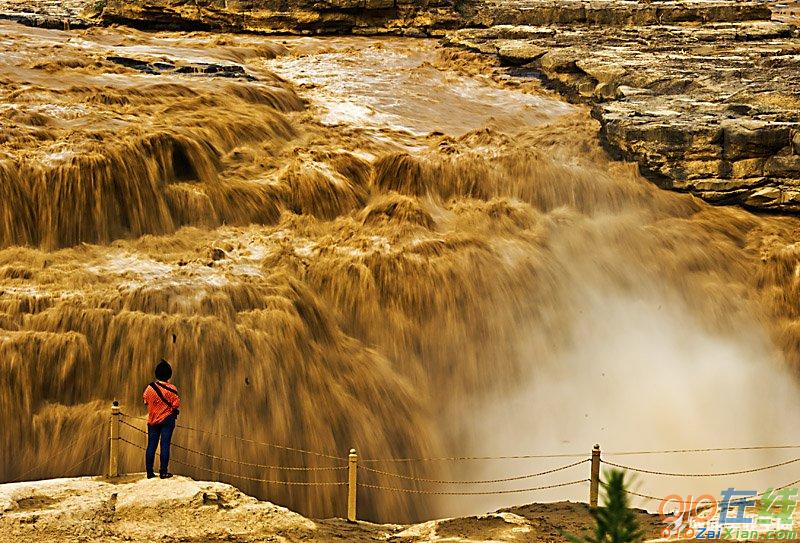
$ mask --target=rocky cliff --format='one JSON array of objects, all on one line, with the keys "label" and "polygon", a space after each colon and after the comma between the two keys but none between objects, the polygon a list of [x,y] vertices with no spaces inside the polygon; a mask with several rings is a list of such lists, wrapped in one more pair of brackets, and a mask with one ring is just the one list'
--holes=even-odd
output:
[{"label": "rocky cliff", "polygon": [[588,103],[601,125],[604,144],[615,155],[638,163],[642,172],[662,187],[692,193],[716,204],[734,203],[757,209],[787,212],[800,212],[800,30],[791,24],[763,19],[759,6],[729,2],[722,5],[696,3],[696,9],[683,12],[684,21],[639,16],[635,8],[628,14],[635,24],[575,25],[543,25],[538,17],[511,16],[508,24],[458,30],[449,34],[445,42],[498,57],[517,76],[537,76],[572,101]]}]

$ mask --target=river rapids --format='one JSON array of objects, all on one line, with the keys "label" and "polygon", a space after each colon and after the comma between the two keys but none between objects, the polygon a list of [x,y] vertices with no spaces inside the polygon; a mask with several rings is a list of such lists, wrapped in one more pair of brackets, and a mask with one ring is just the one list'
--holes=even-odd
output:
[{"label": "river rapids", "polygon": [[[117,398],[132,417],[144,414],[141,394],[159,357],[171,359],[183,400],[180,425],[247,438],[246,442],[178,428],[174,442],[207,455],[174,450],[175,471],[201,479],[220,478],[248,492],[319,518],[345,514],[345,487],[281,485],[251,479],[333,482],[346,478],[341,470],[287,471],[228,462],[311,468],[339,467],[344,461],[254,443],[267,442],[345,458],[352,446],[366,459],[589,452],[595,442],[609,450],[796,443],[800,341],[800,221],[792,217],[760,216],[658,189],[638,174],[635,166],[610,159],[598,143],[598,127],[585,108],[565,104],[525,73],[511,77],[489,61],[424,40],[348,38],[274,38],[198,33],[144,33],[119,27],[66,32],[0,25],[0,480],[100,473],[108,464],[106,452],[78,462],[107,441],[110,401]],[[495,498],[439,496],[363,488],[358,499],[363,519],[409,521],[540,500],[586,498],[586,485]],[[541,471],[567,462],[563,459],[367,463],[379,471],[436,479],[498,478]],[[734,468],[788,458],[783,453],[637,458],[639,465],[669,469]],[[372,486],[456,491],[375,472],[363,472],[360,480]],[[639,490],[652,494],[721,489],[719,481],[677,488],[669,481],[645,479]],[[520,481],[516,488],[587,478],[586,464],[547,477]],[[791,482],[790,466],[742,479],[755,487]],[[123,444],[122,470],[143,471],[142,451]],[[140,443],[139,433],[123,426],[123,437]]]}]

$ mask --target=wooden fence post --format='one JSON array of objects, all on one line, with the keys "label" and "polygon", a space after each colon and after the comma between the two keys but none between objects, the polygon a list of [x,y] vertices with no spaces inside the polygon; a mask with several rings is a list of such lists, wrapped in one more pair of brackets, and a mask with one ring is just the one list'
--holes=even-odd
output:
[{"label": "wooden fence post", "polygon": [[118,401],[114,400],[111,408],[110,443],[109,477],[119,477],[119,461],[118,463],[119,448],[120,426],[121,412]]},{"label": "wooden fence post", "polygon": [[598,495],[600,471],[600,448],[599,444],[595,444],[592,450],[591,461],[590,493],[589,498],[589,505],[591,509],[598,507]]},{"label": "wooden fence post", "polygon": [[348,460],[348,505],[347,520],[350,522],[357,522],[357,470],[358,456],[355,449],[351,449]]}]

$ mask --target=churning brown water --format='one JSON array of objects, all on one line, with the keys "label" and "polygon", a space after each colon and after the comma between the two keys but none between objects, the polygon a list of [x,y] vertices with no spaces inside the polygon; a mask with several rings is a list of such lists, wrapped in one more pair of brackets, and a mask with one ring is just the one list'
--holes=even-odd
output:
[{"label": "churning brown water", "polygon": [[[759,216],[654,188],[629,165],[610,161],[597,145],[596,126],[585,110],[563,104],[530,84],[508,82],[484,62],[422,41],[337,39],[272,41],[254,37],[199,34],[145,34],[117,28],[68,33],[1,25],[0,40],[0,247],[0,480],[13,480],[72,443],[78,442],[25,477],[49,477],[104,470],[105,454],[75,468],[75,463],[106,440],[109,401],[118,397],[127,413],[141,415],[140,394],[160,356],[172,359],[184,400],[183,425],[342,456],[353,446],[370,458],[587,451],[599,441],[607,450],[796,443],[797,377],[800,366],[800,220]],[[364,518],[403,521],[545,499],[585,497],[585,487],[506,497],[502,502],[361,490],[359,507]],[[339,461],[179,430],[176,443],[216,455],[262,464],[326,468]],[[344,488],[276,485],[222,476],[244,490],[315,516],[344,515]],[[436,478],[501,477],[545,469],[562,461],[378,464],[385,470]],[[233,464],[177,450],[173,455],[198,467],[174,470],[206,480],[220,472],[258,478],[330,482],[343,479],[341,471],[284,472]],[[762,456],[647,459],[659,468],[726,468],[765,463]],[[689,488],[642,480],[646,492],[718,491],[723,483],[703,481]],[[792,480],[789,467],[743,482],[779,485]],[[430,488],[367,472],[360,477],[369,484]],[[123,448],[123,470],[142,471],[141,451]],[[585,466],[522,486],[585,478]],[[239,78],[209,74],[209,62]]]}]

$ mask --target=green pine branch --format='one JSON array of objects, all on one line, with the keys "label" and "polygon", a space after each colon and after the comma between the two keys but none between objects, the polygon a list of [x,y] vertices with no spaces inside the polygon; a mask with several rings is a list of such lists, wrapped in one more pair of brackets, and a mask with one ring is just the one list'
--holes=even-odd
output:
[{"label": "green pine branch", "polygon": [[570,543],[640,543],[643,539],[643,532],[640,528],[634,512],[630,509],[629,505],[624,472],[619,470],[609,470],[605,475],[606,480],[603,485],[605,492],[602,506],[590,512],[596,524],[594,532],[581,536],[563,533]]}]

